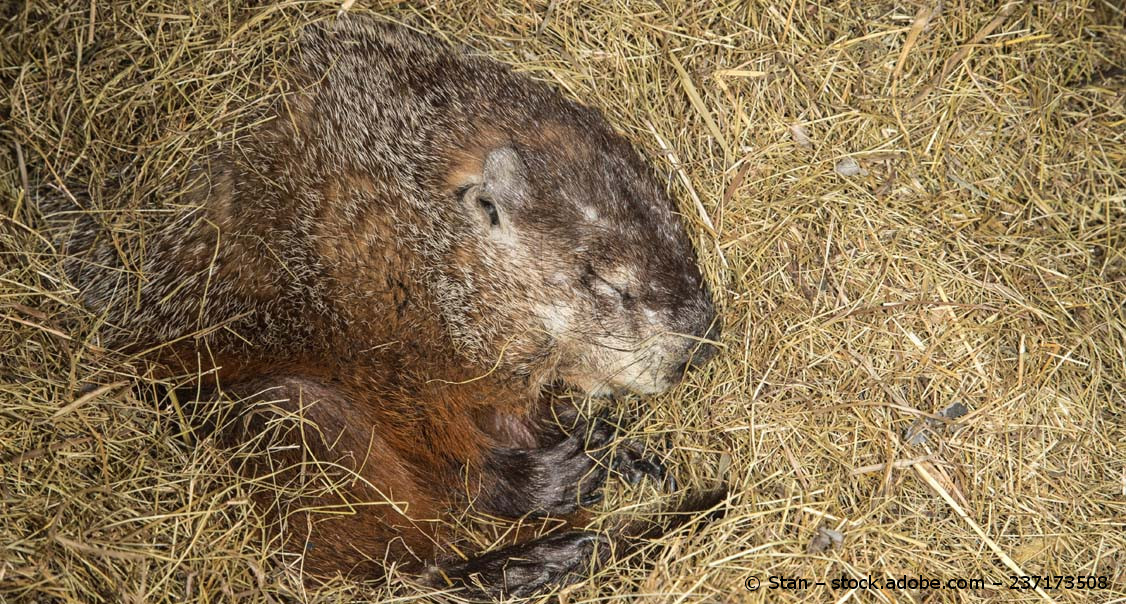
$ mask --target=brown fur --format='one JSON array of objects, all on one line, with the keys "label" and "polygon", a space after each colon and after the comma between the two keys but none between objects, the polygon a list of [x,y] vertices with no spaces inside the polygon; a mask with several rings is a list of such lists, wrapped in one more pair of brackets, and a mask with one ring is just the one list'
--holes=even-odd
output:
[{"label": "brown fur", "polygon": [[[313,574],[339,572],[378,575],[387,560],[423,567],[443,557],[442,518],[471,504],[498,515],[572,514],[597,494],[605,453],[592,452],[614,435],[606,425],[581,419],[544,389],[557,382],[593,394],[661,391],[714,352],[714,310],[672,203],[637,153],[595,113],[493,62],[456,51],[417,34],[352,17],[308,31],[290,74],[292,89],[270,120],[237,146],[219,150],[194,172],[190,197],[199,208],[148,239],[140,278],[109,269],[123,262],[92,225],[78,225],[68,246],[70,273],[91,306],[109,319],[106,337],[115,347],[140,349],[173,339],[157,359],[174,372],[217,369],[204,385],[247,400],[244,428],[253,434],[271,427],[279,409],[305,420],[275,440],[299,446],[279,449],[259,475],[284,466],[330,464],[354,474],[347,491],[292,503],[294,509],[337,505],[346,516],[303,512],[291,518],[291,542]],[[511,555],[493,554],[446,567],[435,575],[464,585],[473,573],[484,575],[485,593],[532,593],[548,581],[571,581],[602,538],[575,531],[520,545]],[[653,464],[633,459],[634,473],[655,473]],[[558,427],[558,413],[575,426],[570,434]]]}]

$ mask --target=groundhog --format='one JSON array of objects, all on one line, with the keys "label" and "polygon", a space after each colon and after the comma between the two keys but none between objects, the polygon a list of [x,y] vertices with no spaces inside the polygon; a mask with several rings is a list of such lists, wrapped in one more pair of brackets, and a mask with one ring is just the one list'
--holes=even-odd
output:
[{"label": "groundhog", "polygon": [[603,556],[610,537],[573,527],[466,560],[443,549],[442,523],[468,507],[500,517],[570,516],[597,499],[608,465],[630,478],[664,474],[660,465],[629,448],[608,458],[604,447],[615,435],[610,421],[582,419],[558,388],[589,395],[663,392],[716,353],[718,327],[713,302],[674,204],[647,163],[598,113],[499,63],[399,27],[352,15],[306,28],[286,75],[287,90],[272,111],[237,142],[214,151],[191,174],[184,217],[157,232],[147,233],[141,259],[123,271],[119,250],[93,223],[80,221],[67,245],[68,272],[89,307],[105,318],[104,341],[119,349],[144,351],[173,372],[196,372],[203,390],[247,401],[246,431],[260,430],[270,422],[269,408],[301,414],[303,427],[280,436],[276,465],[315,463],[345,469],[353,475],[348,488],[300,506],[334,511],[291,522],[290,542],[308,573],[377,577],[390,562],[418,571],[428,582],[482,595],[526,595],[576,579]]}]

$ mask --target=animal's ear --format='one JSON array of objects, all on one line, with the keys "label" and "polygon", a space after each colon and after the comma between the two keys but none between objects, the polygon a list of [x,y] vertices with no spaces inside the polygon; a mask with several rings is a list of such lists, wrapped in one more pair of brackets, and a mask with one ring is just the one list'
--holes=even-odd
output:
[{"label": "animal's ear", "polygon": [[525,164],[516,150],[510,147],[506,146],[492,149],[486,154],[483,162],[482,179],[485,194],[494,199],[503,200],[516,200],[521,198],[527,193],[527,177]]}]

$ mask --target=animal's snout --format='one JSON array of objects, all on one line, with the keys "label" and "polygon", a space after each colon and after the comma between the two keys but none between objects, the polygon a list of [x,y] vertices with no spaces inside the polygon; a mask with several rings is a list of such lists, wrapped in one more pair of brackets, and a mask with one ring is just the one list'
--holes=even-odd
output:
[{"label": "animal's snout", "polygon": [[718,343],[722,330],[718,317],[713,316],[712,320],[702,334],[699,334],[700,340],[694,342],[689,351],[688,366],[701,366],[705,364],[718,354],[719,349],[716,343]]},{"label": "animal's snout", "polygon": [[719,347],[715,344],[719,339],[722,329],[718,317],[712,315],[710,322],[693,334],[697,339],[691,340],[685,354],[684,360],[678,367],[676,371],[677,380],[690,370],[704,365],[719,353]]}]

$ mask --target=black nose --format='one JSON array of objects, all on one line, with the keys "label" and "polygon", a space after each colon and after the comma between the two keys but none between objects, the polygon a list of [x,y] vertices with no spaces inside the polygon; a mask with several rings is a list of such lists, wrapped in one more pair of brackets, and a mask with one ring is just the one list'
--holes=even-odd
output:
[{"label": "black nose", "polygon": [[705,329],[701,329],[697,335],[701,340],[693,340],[687,352],[686,359],[679,369],[680,375],[694,367],[700,367],[704,365],[718,354],[720,348],[711,342],[718,342],[722,330],[717,316]]},{"label": "black nose", "polygon": [[713,358],[718,355],[719,349],[717,346],[709,342],[698,342],[689,353],[688,365],[694,367],[702,366]]},{"label": "black nose", "polygon": [[713,315],[713,317],[702,337],[704,339],[714,342],[718,342],[722,334],[722,329],[721,322],[718,316]]}]

